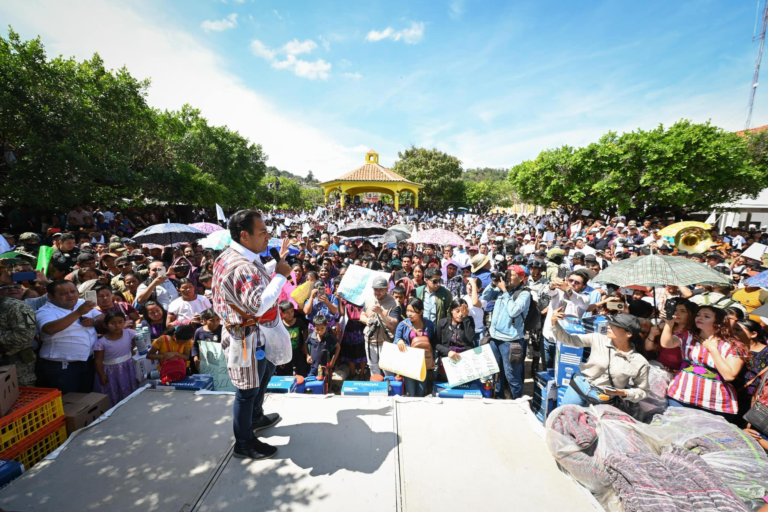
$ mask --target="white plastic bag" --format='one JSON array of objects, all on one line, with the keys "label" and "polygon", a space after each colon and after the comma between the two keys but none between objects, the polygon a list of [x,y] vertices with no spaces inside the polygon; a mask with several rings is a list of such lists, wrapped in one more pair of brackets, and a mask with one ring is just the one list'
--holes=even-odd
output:
[{"label": "white plastic bag", "polygon": [[267,359],[277,366],[289,363],[292,358],[292,349],[290,340],[290,336],[279,314],[275,320],[267,324],[261,324],[259,328],[261,335],[261,339],[264,343],[264,348]]},{"label": "white plastic bag", "polygon": [[255,335],[254,331],[244,339],[238,339],[232,336],[226,329],[222,336],[222,342],[225,337],[229,337],[229,341],[227,363],[227,368],[249,368],[252,363]]}]

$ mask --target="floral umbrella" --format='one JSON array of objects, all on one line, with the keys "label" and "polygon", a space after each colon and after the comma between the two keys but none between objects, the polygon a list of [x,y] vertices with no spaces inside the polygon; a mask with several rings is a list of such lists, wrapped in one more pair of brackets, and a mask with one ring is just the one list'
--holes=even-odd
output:
[{"label": "floral umbrella", "polygon": [[756,275],[745,280],[744,281],[744,285],[752,287],[758,287],[768,289],[768,271],[764,271]]},{"label": "floral umbrella", "polygon": [[408,241],[415,243],[446,245],[461,246],[466,245],[467,242],[459,235],[450,231],[442,229],[429,229],[414,233]]},{"label": "floral umbrella", "polygon": [[218,231],[224,230],[224,228],[218,225],[210,223],[205,222],[195,223],[189,225],[207,234],[209,234]]},{"label": "floral umbrella", "polygon": [[136,242],[141,244],[148,243],[160,244],[165,246],[181,242],[193,242],[205,237],[206,233],[188,225],[176,223],[167,223],[150,226],[137,234],[133,238]]}]

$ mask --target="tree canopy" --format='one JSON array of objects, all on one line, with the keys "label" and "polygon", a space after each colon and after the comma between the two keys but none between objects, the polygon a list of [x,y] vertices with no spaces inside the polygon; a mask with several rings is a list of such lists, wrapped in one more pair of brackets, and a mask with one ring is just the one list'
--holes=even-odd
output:
[{"label": "tree canopy", "polygon": [[410,181],[426,185],[420,192],[420,204],[435,206],[445,206],[440,203],[462,202],[463,198],[462,168],[460,159],[434,149],[417,148],[412,146],[404,151],[398,153],[399,160],[395,162],[392,170]]},{"label": "tree canopy", "polygon": [[762,133],[743,137],[723,130],[708,123],[695,124],[685,119],[665,129],[662,125],[650,131],[639,130],[619,135],[610,131],[597,142],[577,149],[568,146],[542,151],[536,159],[523,162],[509,170],[509,181],[524,202],[542,205],[560,204],[571,205],[605,213],[650,213],[663,212],[680,213],[709,210],[714,206],[733,201],[745,195],[754,197],[768,185],[768,150],[768,139]]},{"label": "tree canopy", "polygon": [[40,40],[22,41],[12,29],[7,39],[0,36],[0,140],[5,154],[0,161],[0,188],[3,200],[29,206],[66,207],[81,202],[117,199],[152,200],[204,205],[220,204],[225,207],[242,207],[263,204],[262,184],[267,158],[260,147],[226,127],[210,126],[197,110],[185,104],[180,111],[161,112],[148,106],[146,97],[150,82],[132,77],[127,69],[107,70],[98,54],[82,62],[60,56],[49,59]]}]

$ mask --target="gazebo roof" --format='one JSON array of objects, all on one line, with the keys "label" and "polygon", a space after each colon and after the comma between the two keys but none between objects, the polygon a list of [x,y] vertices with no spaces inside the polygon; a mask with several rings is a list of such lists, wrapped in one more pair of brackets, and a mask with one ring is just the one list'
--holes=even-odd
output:
[{"label": "gazebo roof", "polygon": [[[406,179],[393,171],[382,166],[375,162],[368,162],[354,170],[347,173],[337,178],[321,183],[323,185],[338,182],[350,181],[351,182],[398,182],[418,187],[424,187],[424,185],[413,182]],[[366,155],[375,155],[378,161],[378,155],[372,149]]]}]

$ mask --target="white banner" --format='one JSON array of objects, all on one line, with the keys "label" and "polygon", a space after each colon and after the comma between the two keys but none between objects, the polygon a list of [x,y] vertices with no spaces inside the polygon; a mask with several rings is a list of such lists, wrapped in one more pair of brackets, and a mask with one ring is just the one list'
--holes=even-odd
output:
[{"label": "white banner", "polygon": [[390,273],[375,271],[356,265],[350,265],[342,278],[337,291],[342,298],[356,305],[360,306],[364,305],[367,300],[373,296],[372,282],[374,278],[381,276],[389,281]]},{"label": "white banner", "polygon": [[426,377],[425,351],[419,348],[407,347],[405,352],[400,352],[397,344],[386,342],[381,345],[379,365],[382,369],[407,377],[420,381],[424,381]]}]

